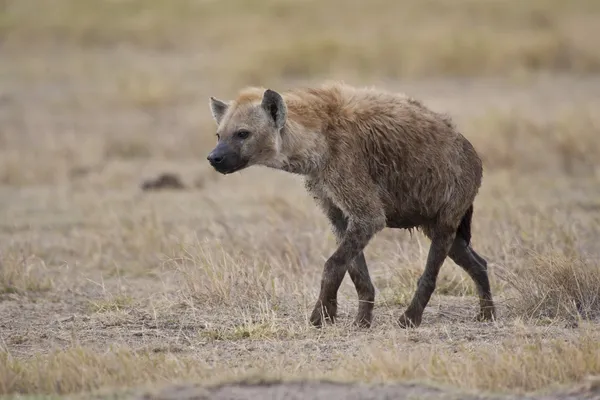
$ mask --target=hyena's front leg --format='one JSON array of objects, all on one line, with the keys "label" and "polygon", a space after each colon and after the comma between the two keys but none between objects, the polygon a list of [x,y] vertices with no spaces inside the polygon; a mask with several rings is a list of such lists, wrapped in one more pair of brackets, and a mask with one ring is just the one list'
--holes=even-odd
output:
[{"label": "hyena's front leg", "polygon": [[345,231],[338,241],[338,248],[325,263],[322,276],[320,293],[310,318],[311,323],[316,326],[321,326],[324,319],[335,320],[337,309],[337,293],[346,272],[355,258],[361,254],[368,243],[374,235],[385,227],[386,219],[383,207],[377,195],[377,188],[372,184],[368,176],[363,176],[360,169],[348,172],[349,166],[345,166],[346,175],[329,176],[326,187],[327,199],[344,213],[347,217],[347,225]]},{"label": "hyena's front leg", "polygon": [[[363,250],[361,251],[348,266],[348,272],[357,292],[359,302],[358,311],[355,319],[354,324],[361,327],[370,327],[372,322],[372,313],[374,305],[375,293],[375,289],[371,280]],[[324,210],[332,226],[338,245],[341,243],[348,226],[348,220],[341,210],[330,201],[324,200],[323,205]]]},{"label": "hyena's front leg", "polygon": [[337,292],[339,288],[350,263],[361,253],[371,239],[383,227],[379,223],[366,220],[357,220],[350,217],[348,223],[348,227],[338,247],[331,257],[326,261],[322,275],[321,286],[319,297],[310,318],[311,323],[316,326],[321,326],[324,319],[334,322],[337,311]]}]

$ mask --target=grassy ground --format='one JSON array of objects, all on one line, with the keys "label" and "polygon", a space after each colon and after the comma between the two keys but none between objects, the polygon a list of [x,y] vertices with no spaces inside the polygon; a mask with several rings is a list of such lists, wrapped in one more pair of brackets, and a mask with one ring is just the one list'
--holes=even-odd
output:
[{"label": "grassy ground", "polygon": [[[593,39],[600,34],[600,3],[590,0],[378,1],[370,2],[314,1],[84,0],[0,0],[0,384],[0,395],[89,396],[89,392],[116,393],[165,387],[178,382],[217,383],[241,379],[328,379],[346,382],[426,381],[476,393],[524,393],[575,384],[600,373],[600,160],[600,52]],[[421,234],[387,230],[377,235],[365,252],[377,289],[374,326],[368,331],[350,327],[358,301],[349,277],[342,285],[339,323],[316,331],[307,322],[318,291],[323,263],[336,247],[328,225],[297,177],[263,168],[223,177],[210,170],[204,157],[214,144],[214,125],[210,117],[207,97],[229,98],[240,85],[270,85],[275,88],[339,77],[355,84],[380,85],[411,94],[437,110],[448,112],[484,158],[485,175],[474,216],[474,247],[489,260],[493,291],[500,311],[495,323],[472,322],[478,305],[471,280],[448,259],[421,328],[405,331],[394,324],[410,300],[426,259],[429,243]],[[140,182],[163,172],[178,173],[187,189],[143,193]]]}]

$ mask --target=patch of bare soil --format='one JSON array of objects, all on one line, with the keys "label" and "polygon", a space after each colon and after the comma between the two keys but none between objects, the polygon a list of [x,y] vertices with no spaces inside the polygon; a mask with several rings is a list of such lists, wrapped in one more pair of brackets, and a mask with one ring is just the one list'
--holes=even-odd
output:
[{"label": "patch of bare soil", "polygon": [[293,400],[297,399],[310,400],[359,400],[409,399],[430,400],[511,400],[515,399],[532,400],[585,400],[600,399],[600,379],[590,379],[588,382],[570,389],[542,395],[519,396],[513,395],[497,395],[475,394],[457,391],[450,388],[444,388],[415,383],[387,384],[371,385],[316,381],[292,382],[233,383],[210,387],[205,387],[190,385],[182,385],[165,388],[155,393],[146,393],[138,397],[138,400],[240,400],[252,399],[275,400]]}]

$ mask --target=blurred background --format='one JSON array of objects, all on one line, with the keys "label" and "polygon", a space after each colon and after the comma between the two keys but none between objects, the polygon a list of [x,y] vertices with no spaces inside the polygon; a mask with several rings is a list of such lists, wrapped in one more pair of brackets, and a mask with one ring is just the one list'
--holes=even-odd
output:
[{"label": "blurred background", "polygon": [[[214,143],[214,128],[208,108],[208,96],[230,99],[241,86],[261,85],[283,90],[288,86],[339,78],[351,84],[378,85],[422,98],[439,111],[450,112],[483,153],[487,167],[548,167],[548,159],[540,159],[542,149],[553,164],[569,169],[595,169],[598,141],[585,133],[594,126],[583,108],[598,108],[600,59],[600,2],[593,0],[392,0],[353,1],[331,0],[1,0],[0,11],[0,183],[15,185],[46,183],[74,183],[83,176],[92,180],[105,168],[117,169],[101,184],[114,185],[139,177],[158,163],[176,159],[178,165],[204,164],[205,154]],[[574,133],[564,131],[564,124],[584,135],[576,144],[565,144]],[[560,113],[561,120],[549,128],[539,120]],[[580,98],[577,117],[567,105]],[[523,126],[519,117],[532,122]]]}]

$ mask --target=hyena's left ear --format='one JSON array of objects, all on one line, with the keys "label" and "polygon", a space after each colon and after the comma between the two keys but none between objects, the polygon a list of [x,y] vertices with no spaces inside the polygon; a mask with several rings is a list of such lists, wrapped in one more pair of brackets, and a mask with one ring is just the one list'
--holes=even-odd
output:
[{"label": "hyena's left ear", "polygon": [[273,120],[277,128],[277,129],[281,129],[285,125],[287,114],[287,108],[285,103],[283,99],[280,94],[268,88],[264,93],[261,105],[267,113]]},{"label": "hyena's left ear", "polygon": [[213,117],[217,124],[220,124],[221,121],[223,116],[227,110],[227,109],[229,105],[226,103],[211,96],[210,98],[210,102],[211,112]]}]

